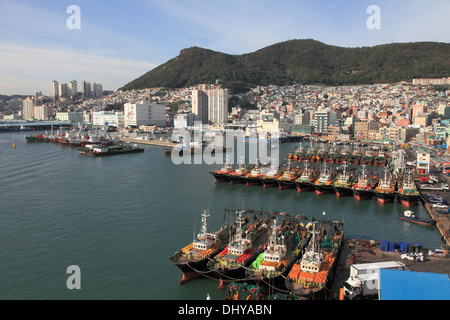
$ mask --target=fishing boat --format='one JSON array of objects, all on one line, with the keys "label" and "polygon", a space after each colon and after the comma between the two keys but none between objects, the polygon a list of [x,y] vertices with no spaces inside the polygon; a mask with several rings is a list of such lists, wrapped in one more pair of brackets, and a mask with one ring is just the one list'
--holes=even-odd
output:
[{"label": "fishing boat", "polygon": [[335,271],[344,240],[344,234],[343,225],[336,221],[328,225],[322,225],[317,229],[318,222],[313,222],[313,229],[308,247],[302,257],[295,262],[288,275],[285,282],[287,288],[290,292],[291,299],[300,298],[300,299],[317,300],[326,298],[327,289],[330,289],[334,277]]},{"label": "fishing boat", "polygon": [[334,192],[334,188],[333,185],[334,179],[326,163],[324,163],[319,177],[315,182],[314,184],[314,188],[317,195],[320,195]]},{"label": "fishing boat", "polygon": [[40,135],[35,135],[25,136],[26,141],[29,142],[44,142],[45,140],[45,138],[44,134],[38,134]]},{"label": "fishing boat", "polygon": [[268,227],[264,219],[256,218],[252,224],[249,224],[244,216],[245,212],[243,209],[237,212],[235,235],[232,237],[228,244],[223,250],[207,263],[207,268],[217,277],[221,280],[221,286],[225,282],[240,280],[245,277],[245,269],[263,249],[268,239]]},{"label": "fishing boat", "polygon": [[423,225],[430,226],[435,224],[435,221],[431,219],[427,219],[418,217],[415,216],[414,212],[410,210],[407,210],[402,213],[404,214],[399,216],[400,219],[418,224]]},{"label": "fishing boat", "polygon": [[248,169],[244,166],[244,159],[241,157],[239,161],[238,168],[228,174],[228,176],[231,186],[232,184],[241,183],[245,183],[245,179],[244,178],[247,173],[248,173]]},{"label": "fishing boat", "polygon": [[202,214],[202,226],[201,231],[191,243],[175,253],[169,258],[173,264],[177,266],[183,273],[183,276],[180,282],[182,284],[192,279],[208,273],[207,263],[219,253],[227,238],[230,226],[226,224],[223,224],[220,229],[213,233],[208,233],[207,228],[207,218],[211,215],[205,210]]},{"label": "fishing boat", "polygon": [[295,168],[291,168],[291,163],[289,159],[288,158],[288,163],[285,170],[284,169],[283,174],[278,177],[277,180],[279,187],[280,190],[290,188],[295,188],[296,186],[295,180],[296,180],[299,175],[299,171]]},{"label": "fishing boat", "polygon": [[275,160],[271,160],[271,165],[266,171],[263,175],[263,176],[259,178],[264,188],[278,186],[277,178],[281,176],[279,172],[278,165],[277,165]]},{"label": "fishing boat", "polygon": [[416,187],[414,183],[412,173],[411,171],[407,171],[403,176],[403,178],[400,186],[398,192],[399,201],[405,206],[408,207],[414,206],[414,205],[418,204],[419,196],[419,192]]},{"label": "fishing boat", "polygon": [[233,168],[229,163],[229,157],[227,154],[226,159],[224,166],[220,169],[209,173],[212,175],[213,175],[216,180],[215,179],[216,184],[218,182],[229,182],[229,175],[232,171],[233,173]]},{"label": "fishing boat", "polygon": [[85,156],[89,156],[98,157],[123,154],[136,153],[140,153],[145,151],[145,148],[139,147],[135,144],[118,144],[110,146],[98,145],[86,145],[85,147],[78,150],[79,154]]},{"label": "fishing boat", "polygon": [[248,186],[257,185],[261,185],[262,183],[263,182],[259,179],[264,176],[264,175],[260,166],[259,161],[257,158],[255,161],[255,165],[251,171],[244,176],[244,179],[247,187]]},{"label": "fishing boat", "polygon": [[378,202],[382,203],[393,202],[395,198],[396,193],[395,192],[395,181],[392,176],[388,167],[384,167],[384,173],[383,177],[380,181],[379,185],[375,188],[375,195],[377,199]]},{"label": "fishing boat", "polygon": [[358,178],[358,180],[353,187],[352,186],[354,196],[358,201],[371,198],[374,194],[375,183],[373,179],[369,177],[365,169],[366,165],[362,165],[362,171]]},{"label": "fishing boat", "polygon": [[351,175],[347,169],[348,165],[344,164],[342,173],[340,174],[338,179],[334,182],[333,186],[337,197],[339,197],[347,195],[351,195],[353,192],[352,188],[354,184],[354,180],[352,175]]},{"label": "fishing boat", "polygon": [[270,283],[274,288],[285,289],[284,277],[286,276],[292,265],[298,258],[302,251],[306,246],[308,238],[305,236],[306,232],[306,228],[300,223],[291,219],[284,219],[279,227],[275,218],[272,220],[270,240],[265,249],[253,262],[246,271],[246,275],[247,279],[252,279],[259,283]]},{"label": "fishing boat", "polygon": [[314,189],[314,181],[316,180],[317,176],[317,175],[313,170],[309,168],[308,162],[307,160],[304,164],[304,168],[300,177],[295,180],[296,185],[298,192],[303,192],[305,191]]}]

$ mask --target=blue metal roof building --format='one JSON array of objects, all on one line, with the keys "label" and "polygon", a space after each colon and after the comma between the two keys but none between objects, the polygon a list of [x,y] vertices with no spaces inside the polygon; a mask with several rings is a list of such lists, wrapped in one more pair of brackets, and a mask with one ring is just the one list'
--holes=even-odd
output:
[{"label": "blue metal roof building", "polygon": [[379,300],[450,300],[450,278],[448,274],[394,270],[380,269],[379,278],[380,283]]}]

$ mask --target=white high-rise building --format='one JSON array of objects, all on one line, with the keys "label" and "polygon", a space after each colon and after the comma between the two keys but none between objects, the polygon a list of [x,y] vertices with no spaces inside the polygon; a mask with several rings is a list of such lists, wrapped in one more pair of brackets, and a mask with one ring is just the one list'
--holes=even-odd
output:
[{"label": "white high-rise building", "polygon": [[52,116],[52,106],[42,105],[40,106],[35,106],[34,109],[34,118],[38,120],[47,120],[51,118]]},{"label": "white high-rise building", "polygon": [[77,81],[75,80],[73,80],[69,82],[68,85],[69,92],[68,93],[69,96],[74,97],[76,96],[78,92],[77,87]]},{"label": "white high-rise building", "polygon": [[54,99],[52,100],[57,100],[59,97],[58,82],[54,80],[51,83],[51,97]]},{"label": "white high-rise building", "polygon": [[36,106],[37,102],[35,98],[33,97],[29,97],[24,100],[23,101],[22,114],[22,118],[25,119],[33,119],[34,117],[34,107]]},{"label": "white high-rise building", "polygon": [[126,103],[124,106],[124,125],[131,127],[145,126],[149,125],[164,126],[166,125],[166,109],[165,105],[152,103],[148,101],[142,101],[138,103]]}]

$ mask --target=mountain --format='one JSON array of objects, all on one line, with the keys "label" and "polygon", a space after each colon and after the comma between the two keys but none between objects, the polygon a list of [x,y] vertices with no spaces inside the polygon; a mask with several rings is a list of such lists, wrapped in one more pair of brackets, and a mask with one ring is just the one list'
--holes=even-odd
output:
[{"label": "mountain", "polygon": [[229,87],[238,87],[242,85],[286,85],[294,82],[302,84],[349,85],[380,83],[390,83],[404,80],[409,82],[414,78],[437,78],[450,76],[450,44],[433,42],[395,43],[370,47],[348,48],[327,45],[316,40],[292,40],[275,44],[251,53],[239,55],[232,55],[196,47],[181,50],[179,55],[127,84],[120,89],[125,90],[159,87],[177,88],[191,86],[203,83],[213,83],[217,79],[221,79]]}]

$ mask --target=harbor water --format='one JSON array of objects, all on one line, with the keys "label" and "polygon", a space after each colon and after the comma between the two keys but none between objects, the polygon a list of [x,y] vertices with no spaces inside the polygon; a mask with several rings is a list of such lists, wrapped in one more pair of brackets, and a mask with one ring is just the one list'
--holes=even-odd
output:
[{"label": "harbor water", "polygon": [[[22,132],[0,133],[0,249],[2,260],[0,267],[0,298],[5,299],[145,299],[160,300],[205,299],[208,293],[213,299],[224,299],[226,290],[218,291],[218,281],[200,278],[179,286],[182,272],[169,261],[169,256],[192,241],[194,235],[201,230],[201,213],[206,209],[211,213],[207,226],[212,232],[222,224],[224,208],[276,210],[288,213],[344,221],[345,238],[361,238],[375,240],[418,242],[427,248],[439,248],[443,242],[437,228],[412,224],[397,218],[406,209],[399,202],[380,204],[375,199],[358,201],[351,196],[337,198],[335,194],[317,195],[313,192],[297,193],[296,189],[284,190],[215,182],[214,178],[209,172],[221,168],[218,164],[175,165],[161,147],[145,146],[145,153],[96,158],[79,156],[77,148],[50,143],[27,143]],[[68,289],[67,280],[71,275],[66,269],[74,264],[80,268],[81,289]],[[280,156],[285,157],[296,146],[292,143],[280,144]],[[412,209],[418,217],[428,217],[424,206],[420,203]]]}]

